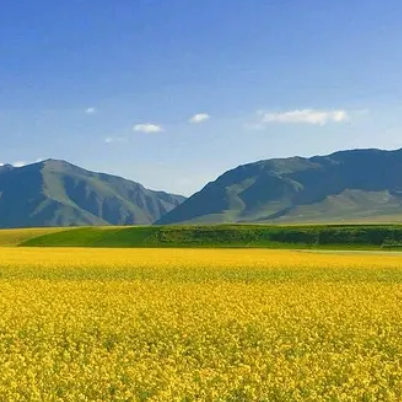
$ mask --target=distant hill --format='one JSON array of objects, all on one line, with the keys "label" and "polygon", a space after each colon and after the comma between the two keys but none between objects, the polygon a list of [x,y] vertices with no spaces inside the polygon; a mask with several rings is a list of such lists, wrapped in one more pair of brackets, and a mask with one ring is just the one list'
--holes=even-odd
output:
[{"label": "distant hill", "polygon": [[99,173],[90,172],[64,161],[54,160],[48,160],[19,168],[8,165],[0,166],[0,228],[23,227],[62,226],[103,225],[124,225],[151,224],[184,201],[186,197],[146,189],[140,184],[115,176]]},{"label": "distant hill", "polygon": [[284,159],[274,159],[248,164],[227,172],[159,220],[156,224],[242,222],[283,222],[380,221],[402,221],[402,150],[386,151],[369,149],[338,152],[328,156],[318,156],[310,158],[295,157]]}]

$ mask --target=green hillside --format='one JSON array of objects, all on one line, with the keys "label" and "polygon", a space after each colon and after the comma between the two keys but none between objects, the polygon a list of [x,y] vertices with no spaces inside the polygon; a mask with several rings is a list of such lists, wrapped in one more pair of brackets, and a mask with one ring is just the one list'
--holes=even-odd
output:
[{"label": "green hillside", "polygon": [[0,247],[14,247],[19,245],[31,239],[46,235],[47,234],[53,234],[62,231],[66,231],[66,228],[28,228],[26,229],[4,229],[0,230]]},{"label": "green hillside", "polygon": [[156,224],[182,224],[239,223],[244,222],[253,223],[339,222],[402,222],[402,150],[392,151],[368,150],[355,150],[336,153],[328,156],[308,158],[297,157],[284,159],[275,159],[248,164],[227,172],[160,219]]},{"label": "green hillside", "polygon": [[279,248],[329,248],[402,249],[402,226],[384,225],[351,225],[339,226],[333,225],[284,226],[247,225],[220,225],[216,226],[169,226],[165,227],[151,226],[138,227],[82,228],[66,230],[60,232],[47,234],[22,241],[19,245],[29,247],[173,247],[256,247]]},{"label": "green hillside", "polygon": [[185,197],[149,190],[139,184],[119,177],[88,171],[63,161],[48,160],[43,162],[17,168],[7,165],[0,170],[0,227],[6,228],[21,227],[116,225],[150,224],[184,201]]}]

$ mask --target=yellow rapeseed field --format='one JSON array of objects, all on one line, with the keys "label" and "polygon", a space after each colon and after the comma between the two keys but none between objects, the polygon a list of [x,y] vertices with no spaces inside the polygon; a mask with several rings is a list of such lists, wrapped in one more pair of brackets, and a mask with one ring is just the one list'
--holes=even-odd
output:
[{"label": "yellow rapeseed field", "polygon": [[402,401],[402,256],[374,254],[317,254],[293,251],[246,250],[171,250],[42,249],[0,248],[0,401],[54,402],[59,401],[181,401]]}]

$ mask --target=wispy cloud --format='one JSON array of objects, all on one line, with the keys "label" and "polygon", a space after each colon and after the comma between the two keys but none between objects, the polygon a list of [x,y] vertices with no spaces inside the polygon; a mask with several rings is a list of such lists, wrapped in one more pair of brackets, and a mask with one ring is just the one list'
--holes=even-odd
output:
[{"label": "wispy cloud", "polygon": [[92,115],[90,114],[95,114],[97,113],[97,109],[94,107],[90,107],[86,109],[85,112],[87,114]]},{"label": "wispy cloud", "polygon": [[133,131],[145,133],[156,133],[164,131],[163,127],[161,125],[149,123],[144,123],[146,124],[137,124],[133,127]]},{"label": "wispy cloud", "polygon": [[349,120],[350,117],[345,110],[328,110],[306,109],[297,109],[290,111],[273,113],[271,112],[258,112],[260,119],[260,123],[265,124],[272,123],[295,124],[325,125],[329,123],[341,123]]},{"label": "wispy cloud", "polygon": [[119,143],[125,143],[127,142],[127,138],[121,137],[106,137],[104,140],[104,141],[106,144]]},{"label": "wispy cloud", "polygon": [[209,114],[205,113],[199,113],[197,114],[196,114],[190,118],[189,122],[193,124],[199,124],[204,122],[210,119],[211,117]]}]

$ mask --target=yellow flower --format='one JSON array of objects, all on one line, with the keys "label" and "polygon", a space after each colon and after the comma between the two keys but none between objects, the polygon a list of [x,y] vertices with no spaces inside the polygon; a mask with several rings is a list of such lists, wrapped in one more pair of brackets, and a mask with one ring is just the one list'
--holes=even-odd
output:
[{"label": "yellow flower", "polygon": [[247,250],[170,250],[42,249],[2,248],[0,255],[0,401],[54,401],[272,401],[402,401],[402,345],[400,341],[402,330],[402,311],[398,308],[402,299],[402,258],[397,254],[319,254],[291,251]]}]

